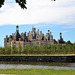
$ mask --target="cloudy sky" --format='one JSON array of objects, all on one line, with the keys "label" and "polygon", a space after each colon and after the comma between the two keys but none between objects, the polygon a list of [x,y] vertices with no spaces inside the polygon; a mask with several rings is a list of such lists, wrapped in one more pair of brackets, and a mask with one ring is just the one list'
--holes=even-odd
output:
[{"label": "cloudy sky", "polygon": [[54,37],[54,39],[58,40],[59,38],[59,33],[61,32],[63,33],[63,37],[65,41],[71,40],[71,42],[75,42],[75,34],[74,36],[75,32],[75,0],[58,0],[54,1],[48,0],[27,0],[27,5],[26,3],[27,9],[24,10],[20,8],[20,7],[17,3],[16,4],[14,0],[5,0],[5,2],[3,6],[2,7],[1,9],[0,7],[0,46],[3,46],[4,44],[3,38],[4,39],[6,35],[11,35],[9,34],[15,33],[15,26],[18,25],[20,26],[20,33],[23,32],[27,31],[28,33],[29,29],[31,31],[32,26],[36,27],[36,29],[39,29],[43,31],[43,33],[45,33],[46,35],[48,29],[49,30],[52,32],[52,33]]}]

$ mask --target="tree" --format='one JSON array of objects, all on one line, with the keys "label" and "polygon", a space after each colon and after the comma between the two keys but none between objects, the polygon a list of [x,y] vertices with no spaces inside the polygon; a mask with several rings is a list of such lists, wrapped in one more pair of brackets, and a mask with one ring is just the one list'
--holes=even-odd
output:
[{"label": "tree", "polygon": [[29,53],[29,47],[30,46],[26,45],[25,46],[23,49],[23,53]]},{"label": "tree", "polygon": [[5,49],[5,54],[10,54],[11,52],[11,48],[8,46],[6,46]]},{"label": "tree", "polygon": [[0,54],[4,54],[5,50],[5,48],[1,47],[0,48]]},{"label": "tree", "polygon": [[65,43],[68,44],[72,45],[71,41],[70,40]]},{"label": "tree", "polygon": [[[27,9],[26,4],[26,0],[15,0],[17,4],[18,3],[22,9]],[[0,7],[1,9],[2,5],[4,5],[5,0],[0,0]]]},{"label": "tree", "polygon": [[14,44],[11,49],[11,53],[14,54],[18,52],[17,48],[16,48]]},{"label": "tree", "polygon": [[73,51],[75,54],[75,41],[73,44]]},{"label": "tree", "polygon": [[57,51],[61,51],[62,50],[62,46],[63,45],[59,44],[57,46]]},{"label": "tree", "polygon": [[[18,3],[22,9],[27,9],[26,4],[26,0],[15,0],[17,4]],[[5,0],[0,0],[0,7],[1,9],[2,5],[4,5]],[[54,1],[56,0],[52,0],[50,1]]]},{"label": "tree", "polygon": [[19,48],[19,53],[21,53],[22,48],[20,44],[19,45],[18,50]]}]

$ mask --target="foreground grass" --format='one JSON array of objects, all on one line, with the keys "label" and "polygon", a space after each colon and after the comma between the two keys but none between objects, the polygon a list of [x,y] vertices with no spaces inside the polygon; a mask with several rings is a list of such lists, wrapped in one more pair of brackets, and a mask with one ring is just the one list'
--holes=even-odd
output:
[{"label": "foreground grass", "polygon": [[0,56],[75,56],[75,54],[0,54]]},{"label": "foreground grass", "polygon": [[24,75],[75,75],[75,70],[61,70],[47,69],[0,69],[0,74],[11,74]]}]

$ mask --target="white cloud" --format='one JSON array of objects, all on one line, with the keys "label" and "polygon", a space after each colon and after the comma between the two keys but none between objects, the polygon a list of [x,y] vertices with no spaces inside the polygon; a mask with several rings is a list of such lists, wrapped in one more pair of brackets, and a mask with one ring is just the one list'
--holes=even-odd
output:
[{"label": "white cloud", "polygon": [[19,24],[31,24],[44,23],[48,23],[63,24],[75,24],[75,3],[74,5],[75,1],[75,0],[56,0],[55,2],[50,0],[27,0],[27,5],[26,5],[28,9],[27,10],[25,9],[26,10],[21,9],[17,3],[12,2],[12,0],[8,0],[5,4],[0,10],[0,25],[9,24],[16,24],[14,25]]}]

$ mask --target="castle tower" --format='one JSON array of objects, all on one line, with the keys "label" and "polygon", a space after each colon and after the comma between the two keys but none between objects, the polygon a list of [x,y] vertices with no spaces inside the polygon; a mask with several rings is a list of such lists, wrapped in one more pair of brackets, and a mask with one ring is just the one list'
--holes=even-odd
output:
[{"label": "castle tower", "polygon": [[19,26],[17,24],[16,28],[16,32],[19,32]]},{"label": "castle tower", "polygon": [[37,31],[37,35],[39,35],[39,28]]},{"label": "castle tower", "polygon": [[62,40],[62,33],[60,31],[60,40]]},{"label": "castle tower", "polygon": [[36,28],[32,27],[32,31],[33,39],[36,39]]},{"label": "castle tower", "polygon": [[53,40],[52,32],[50,32],[50,40]]},{"label": "castle tower", "polygon": [[58,43],[63,44],[64,42],[62,37],[62,33],[60,31],[60,40],[59,38]]},{"label": "castle tower", "polygon": [[48,30],[48,40],[50,40],[50,30]]},{"label": "castle tower", "polygon": [[36,39],[40,40],[39,39],[39,30],[38,28],[36,35]]},{"label": "castle tower", "polygon": [[35,29],[33,25],[32,30],[34,32],[36,32],[36,27]]},{"label": "castle tower", "polygon": [[19,26],[17,24],[16,29],[16,41],[19,41],[20,36],[21,37],[19,33]]}]

